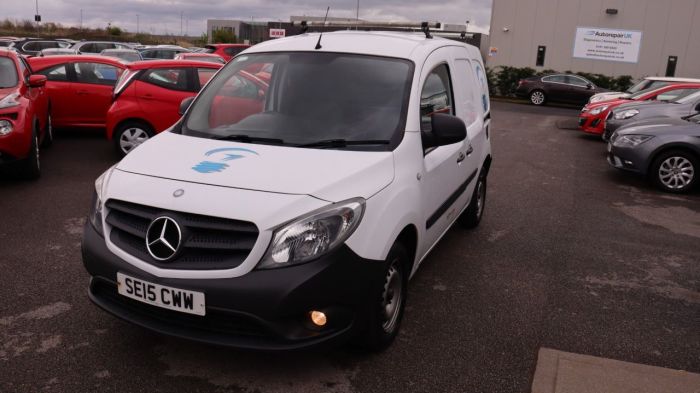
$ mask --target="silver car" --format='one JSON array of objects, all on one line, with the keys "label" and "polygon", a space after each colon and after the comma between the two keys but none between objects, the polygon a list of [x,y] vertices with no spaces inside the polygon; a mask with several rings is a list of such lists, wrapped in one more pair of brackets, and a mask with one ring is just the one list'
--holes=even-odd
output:
[{"label": "silver car", "polygon": [[608,144],[608,161],[613,167],[649,177],[652,182],[664,191],[676,193],[682,193],[690,191],[698,182],[700,167],[700,112],[680,119],[672,118],[657,118],[636,122],[618,130],[613,133]]}]

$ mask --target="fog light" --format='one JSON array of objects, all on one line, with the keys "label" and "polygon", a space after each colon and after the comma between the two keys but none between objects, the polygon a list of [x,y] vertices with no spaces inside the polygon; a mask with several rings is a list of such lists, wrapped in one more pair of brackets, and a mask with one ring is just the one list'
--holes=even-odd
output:
[{"label": "fog light", "polygon": [[2,136],[7,135],[13,131],[13,127],[12,123],[6,120],[0,120],[0,136]]},{"label": "fog light", "polygon": [[321,327],[325,326],[327,322],[327,318],[324,312],[314,310],[310,312],[310,317],[312,322],[317,326]]}]

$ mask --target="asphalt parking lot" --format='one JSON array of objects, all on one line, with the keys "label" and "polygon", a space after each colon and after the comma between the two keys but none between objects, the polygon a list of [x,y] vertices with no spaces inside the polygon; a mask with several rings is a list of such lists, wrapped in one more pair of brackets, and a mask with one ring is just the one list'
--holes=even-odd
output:
[{"label": "asphalt parking lot", "polygon": [[481,227],[471,232],[454,227],[427,259],[410,284],[408,306],[400,336],[391,348],[382,354],[364,355],[344,347],[328,353],[270,354],[240,352],[163,337],[115,319],[92,305],[86,295],[88,276],[81,265],[80,238],[95,178],[116,161],[112,147],[98,135],[59,134],[54,147],[43,152],[42,179],[30,183],[0,177],[0,392],[89,392],[93,391],[212,392],[529,392],[540,347],[696,372],[700,369],[700,192],[682,196],[662,194],[640,179],[621,174],[607,166],[603,142],[570,129],[576,110],[494,102],[493,139],[494,162],[489,179],[487,210]]}]

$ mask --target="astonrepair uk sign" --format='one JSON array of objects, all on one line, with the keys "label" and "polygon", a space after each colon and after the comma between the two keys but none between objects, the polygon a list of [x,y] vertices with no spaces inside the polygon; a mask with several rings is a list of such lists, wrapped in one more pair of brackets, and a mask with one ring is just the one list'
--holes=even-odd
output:
[{"label": "astonrepair uk sign", "polygon": [[636,31],[583,27],[578,27],[576,31],[573,54],[574,58],[632,63],[637,63],[638,61],[642,37],[642,31]]}]

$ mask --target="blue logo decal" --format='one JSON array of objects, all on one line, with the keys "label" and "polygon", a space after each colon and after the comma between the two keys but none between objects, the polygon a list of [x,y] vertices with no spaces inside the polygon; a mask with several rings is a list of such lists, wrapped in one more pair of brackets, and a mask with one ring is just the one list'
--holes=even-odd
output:
[{"label": "blue logo decal", "polygon": [[[221,172],[230,166],[226,162],[244,158],[247,156],[243,154],[235,154],[238,153],[250,153],[259,156],[259,154],[253,150],[242,148],[219,148],[217,149],[211,150],[205,153],[206,158],[211,156],[220,155],[220,158],[216,161],[211,161],[205,160],[192,167],[193,170],[202,173],[208,173]],[[220,153],[227,153],[225,154],[218,154]]]}]

